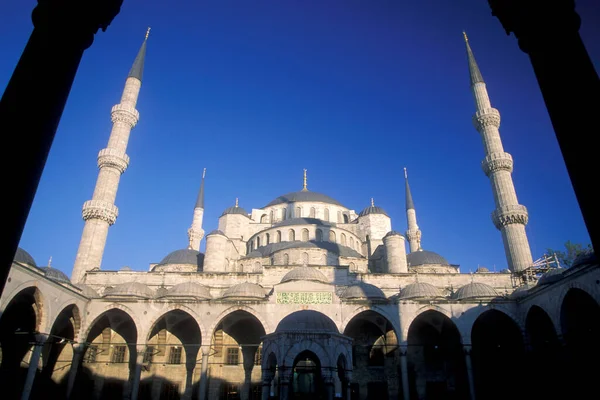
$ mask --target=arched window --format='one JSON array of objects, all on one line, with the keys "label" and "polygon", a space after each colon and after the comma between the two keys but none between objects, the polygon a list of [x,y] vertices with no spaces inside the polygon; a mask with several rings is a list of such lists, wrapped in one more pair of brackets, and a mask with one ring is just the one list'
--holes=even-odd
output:
[{"label": "arched window", "polygon": [[341,211],[338,211],[337,220],[338,223],[342,223],[343,222],[342,213]]},{"label": "arched window", "polygon": [[336,243],[336,235],[334,231],[330,231],[329,234],[329,241],[333,243]]},{"label": "arched window", "polygon": [[349,223],[349,217],[348,215],[344,213],[343,216],[343,222],[345,223]]},{"label": "arched window", "polygon": [[302,216],[302,212],[301,207],[296,207],[295,212],[295,217],[297,218],[301,218]]},{"label": "arched window", "polygon": [[281,242],[282,238],[281,235],[281,231],[278,230],[276,233],[276,243],[277,243]]},{"label": "arched window", "polygon": [[287,210],[288,209],[284,208],[282,210],[282,220],[285,220],[286,218]]},{"label": "arched window", "polygon": [[316,241],[321,242],[323,239],[323,233],[321,229],[317,229],[316,232]]},{"label": "arched window", "polygon": [[283,256],[283,264],[285,265],[289,265],[289,256],[286,252]]},{"label": "arched window", "polygon": [[270,258],[270,261],[271,265],[275,265],[275,257],[273,254]]},{"label": "arched window", "polygon": [[346,236],[343,232],[341,235],[341,244],[345,246],[346,244]]},{"label": "arched window", "polygon": [[261,263],[257,261],[257,262],[254,263],[254,272],[260,272],[262,271],[262,267]]},{"label": "arched window", "polygon": [[303,254],[302,252],[302,264],[304,265],[308,265],[309,261],[309,257],[308,253],[304,252]]},{"label": "arched window", "polygon": [[309,232],[306,228],[302,230],[302,241],[307,242],[309,239]]},{"label": "arched window", "polygon": [[272,223],[274,222],[274,214],[273,210],[271,210],[269,216],[269,222]]},{"label": "arched window", "polygon": [[250,251],[253,251],[254,249],[254,241],[250,241],[249,246],[250,244]]},{"label": "arched window", "polygon": [[243,272],[243,264],[239,264],[238,269],[236,269],[240,272]]},{"label": "arched window", "polygon": [[260,237],[257,237],[256,240],[256,247],[259,248],[261,246],[260,241]]},{"label": "arched window", "polygon": [[267,220],[267,216],[268,215],[264,214],[260,217],[260,223],[265,223],[269,222]]},{"label": "arched window", "polygon": [[356,271],[356,267],[355,263],[351,262],[349,265],[349,268],[351,272],[355,272]]},{"label": "arched window", "polygon": [[325,221],[329,221],[330,216],[329,215],[329,210],[330,209],[326,208],[324,210],[324,219]]},{"label": "arched window", "polygon": [[310,208],[309,217],[311,218],[315,218],[316,214],[315,208],[313,207]]},{"label": "arched window", "polygon": [[265,245],[268,245],[270,242],[270,235],[268,232],[265,237]]},{"label": "arched window", "polygon": [[292,229],[290,229],[288,233],[288,241],[295,241],[295,231]]},{"label": "arched window", "polygon": [[353,237],[350,237],[349,242],[350,246],[349,247],[354,249],[354,241]]}]

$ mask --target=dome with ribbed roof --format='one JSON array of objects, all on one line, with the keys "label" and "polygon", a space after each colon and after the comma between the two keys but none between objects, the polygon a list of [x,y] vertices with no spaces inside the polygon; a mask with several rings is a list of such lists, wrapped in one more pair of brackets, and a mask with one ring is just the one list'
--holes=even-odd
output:
[{"label": "dome with ribbed roof", "polygon": [[441,291],[436,287],[431,284],[423,282],[415,282],[404,287],[400,292],[399,299],[430,299],[439,298],[443,297]]},{"label": "dome with ribbed roof", "polygon": [[343,206],[340,202],[324,194],[306,190],[302,190],[304,191],[291,192],[278,197],[270,202],[264,207],[276,206],[274,205],[300,202],[319,202],[341,206]]},{"label": "dome with ribbed roof", "polygon": [[80,289],[83,295],[88,298],[97,298],[100,296],[99,295],[94,289],[89,286],[85,284],[76,284],[75,286],[79,289]]},{"label": "dome with ribbed roof", "polygon": [[191,298],[203,300],[208,300],[212,298],[209,289],[205,286],[198,283],[192,282],[185,282],[173,286],[164,293],[159,296],[162,297],[187,298]]},{"label": "dome with ribbed roof", "polygon": [[224,232],[220,230],[217,229],[212,231],[206,236],[213,235],[217,235],[217,234],[219,235],[226,236]]},{"label": "dome with ribbed roof", "polygon": [[264,299],[266,295],[264,288],[260,285],[248,282],[244,282],[233,286],[224,291],[221,297],[224,299]]},{"label": "dome with ribbed roof", "polygon": [[203,265],[204,255],[198,251],[193,249],[185,248],[187,249],[182,249],[173,251],[163,258],[159,264],[186,264],[199,266],[199,267]]},{"label": "dome with ribbed roof", "polygon": [[456,300],[479,299],[487,299],[494,298],[499,296],[498,292],[493,288],[486,284],[478,282],[473,282],[459,288],[456,292],[453,297]]},{"label": "dome with ribbed roof", "polygon": [[70,283],[70,279],[69,278],[66,274],[59,270],[48,266],[43,266],[45,267],[39,267],[39,269],[43,271],[45,276],[50,279],[59,282],[66,283]]},{"label": "dome with ribbed roof", "polygon": [[349,286],[346,288],[341,296],[342,298],[352,300],[387,300],[386,296],[381,289],[371,284],[360,282]]},{"label": "dome with ribbed roof", "polygon": [[299,331],[308,331],[312,333],[326,332],[329,333],[339,333],[336,324],[327,316],[319,312],[312,310],[301,310],[288,315],[280,321],[276,328],[276,332],[290,331],[294,332]]},{"label": "dome with ribbed roof", "polygon": [[450,265],[446,259],[440,255],[434,252],[425,250],[419,250],[410,253],[406,255],[408,266],[412,267],[424,265]]},{"label": "dome with ribbed roof", "polygon": [[228,208],[222,213],[221,217],[222,216],[229,214],[239,214],[248,217],[248,213],[247,212],[244,208],[237,206],[233,206]]},{"label": "dome with ribbed roof", "polygon": [[152,298],[154,295],[154,291],[144,284],[134,281],[116,285],[112,288],[105,291],[104,297],[124,297],[147,298]]},{"label": "dome with ribbed roof", "polygon": [[389,231],[383,238],[385,238],[393,236],[398,236],[402,237],[404,236],[400,233],[396,231],[392,230],[393,231]]},{"label": "dome with ribbed roof", "polygon": [[35,267],[37,266],[36,262],[30,254],[22,248],[18,247],[13,259],[17,262]]},{"label": "dome with ribbed roof", "polygon": [[524,297],[528,295],[529,294],[529,290],[536,286],[533,285],[528,283],[529,284],[525,284],[518,287],[511,293],[509,297],[512,299],[516,300]]},{"label": "dome with ribbed roof", "polygon": [[282,278],[281,283],[293,281],[312,281],[324,283],[329,282],[325,275],[315,268],[303,266],[303,267],[294,268],[294,269],[290,271]]},{"label": "dome with ribbed roof", "polygon": [[562,279],[563,278],[563,274],[566,270],[565,268],[559,267],[557,268],[551,268],[540,277],[537,284],[540,285],[544,285],[553,283],[558,281]]},{"label": "dome with ribbed roof", "polygon": [[387,216],[388,216],[387,212],[382,208],[378,206],[373,206],[373,205],[363,209],[359,214],[359,218],[370,214],[381,214]]}]

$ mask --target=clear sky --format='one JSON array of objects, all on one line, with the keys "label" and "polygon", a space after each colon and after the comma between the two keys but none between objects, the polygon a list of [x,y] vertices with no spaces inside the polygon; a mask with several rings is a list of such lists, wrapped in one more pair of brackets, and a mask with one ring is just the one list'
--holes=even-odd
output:
[{"label": "clear sky", "polygon": [[[566,240],[590,243],[528,56],[519,50],[514,36],[507,36],[485,0],[363,1],[220,0],[188,1],[125,0],[120,13],[105,32],[99,32],[82,59],[20,243],[43,266],[52,255],[52,265],[70,275],[83,227],[81,207],[92,195],[97,175],[96,155],[107,144],[111,128],[110,108],[118,102],[128,72],[148,26],[152,26],[138,107],[141,117],[129,141],[130,166],[121,179],[116,204],[121,211],[116,224],[110,228],[102,268],[112,270],[126,266],[143,271],[172,251],[185,247],[203,167],[207,168],[204,231],[216,230],[219,215],[239,197],[244,209],[260,208],[279,195],[302,188],[302,168],[308,168],[308,189],[328,194],[358,212],[368,205],[371,197],[391,215],[393,229],[405,232],[403,167],[407,167],[425,249],[436,251],[466,272],[481,265],[498,270],[507,267],[502,241],[489,216],[494,207],[490,184],[480,168],[484,148],[470,118],[474,112],[462,30],[466,30],[493,103],[503,116],[500,131],[505,148],[515,159],[514,181],[520,202],[529,208],[530,221],[527,229],[534,260],[548,247],[561,248]],[[33,28],[30,16],[36,0],[19,0],[0,3],[0,88],[5,87]],[[581,35],[598,71],[600,64],[600,5],[594,0],[576,2],[582,21]]]}]

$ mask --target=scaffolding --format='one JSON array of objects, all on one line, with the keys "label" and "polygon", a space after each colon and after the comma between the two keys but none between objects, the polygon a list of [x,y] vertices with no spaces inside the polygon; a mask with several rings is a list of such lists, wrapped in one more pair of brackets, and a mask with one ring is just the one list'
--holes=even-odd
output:
[{"label": "scaffolding", "polygon": [[533,262],[531,266],[521,271],[521,277],[524,283],[535,284],[540,277],[551,269],[558,268],[562,268],[555,252],[551,255],[545,254],[541,257]]}]

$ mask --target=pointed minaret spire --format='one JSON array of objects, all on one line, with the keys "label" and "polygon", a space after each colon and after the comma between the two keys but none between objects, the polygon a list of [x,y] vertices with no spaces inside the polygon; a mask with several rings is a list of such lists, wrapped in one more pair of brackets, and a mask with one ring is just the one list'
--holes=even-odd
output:
[{"label": "pointed minaret spire", "polygon": [[303,187],[302,191],[308,191],[307,186],[307,169],[303,169]]},{"label": "pointed minaret spire", "polygon": [[473,122],[483,141],[485,157],[482,163],[483,171],[490,180],[496,207],[492,214],[492,220],[497,229],[501,231],[509,269],[515,272],[519,272],[531,266],[533,261],[525,227],[528,221],[528,213],[526,208],[519,204],[511,175],[513,168],[512,156],[504,151],[499,132],[500,116],[499,111],[491,106],[486,86],[482,78],[476,63],[468,41],[465,36],[469,68],[471,79],[471,89],[475,99],[476,111],[473,117]]},{"label": "pointed minaret spire", "polygon": [[109,227],[115,223],[118,215],[118,208],[114,205],[121,175],[125,172],[129,163],[129,157],[126,153],[131,131],[138,122],[139,116],[136,106],[141,85],[148,30],[145,39],[126,80],[120,103],[114,106],[111,111],[111,117],[113,124],[107,147],[99,152],[97,160],[99,170],[96,184],[92,199],[84,203],[82,213],[85,223],[74,266],[71,279],[75,283],[82,282],[87,271],[100,269]]},{"label": "pointed minaret spire", "polygon": [[408,230],[406,232],[406,236],[409,241],[410,247],[410,252],[414,252],[421,249],[421,232],[417,224],[416,212],[413,201],[408,181],[407,170],[408,169],[404,168],[405,184],[406,207],[407,219]]},{"label": "pointed minaret spire", "polygon": [[188,230],[188,239],[189,241],[188,248],[194,250],[199,251],[200,247],[200,243],[204,235],[204,231],[202,228],[204,208],[204,184],[206,172],[206,167],[203,170],[200,188],[196,203],[194,210],[192,225]]}]

